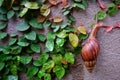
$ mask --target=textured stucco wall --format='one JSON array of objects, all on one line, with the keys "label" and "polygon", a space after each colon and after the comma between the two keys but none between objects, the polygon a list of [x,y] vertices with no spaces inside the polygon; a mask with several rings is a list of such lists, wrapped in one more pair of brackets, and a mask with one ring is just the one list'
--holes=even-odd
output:
[{"label": "textured stucco wall", "polygon": [[[97,36],[99,41],[100,41],[100,48],[101,46],[100,55],[98,57],[97,64],[94,69],[92,73],[88,73],[86,69],[83,65],[79,65],[74,67],[70,66],[70,74],[66,75],[63,80],[120,80],[120,29],[116,29],[109,33],[106,33],[104,30],[106,29],[101,29],[98,34]],[[95,3],[90,0],[88,8],[84,11],[74,11],[73,15],[74,15],[77,20],[77,23],[74,25],[78,26],[79,22],[83,22],[84,26],[88,29],[89,29],[91,23],[94,22],[94,14],[100,9]],[[120,24],[120,10],[115,16],[111,17],[107,16],[107,17],[104,21],[105,25],[113,25],[117,22],[119,22]],[[16,31],[15,28],[17,24],[18,24],[20,20],[19,19],[17,20],[10,20],[9,22],[8,29],[8,33],[10,33],[14,31]],[[63,16],[61,17],[65,18],[60,11],[60,9],[57,5],[56,7],[53,7],[51,16],[52,15],[55,16]],[[76,56],[76,63],[82,62],[80,54]],[[108,5],[110,2],[110,0],[102,0],[104,3]],[[21,76],[21,80],[26,80],[25,75],[20,74]],[[49,29],[45,29],[44,32],[47,32],[48,30]],[[6,41],[1,42],[0,40],[0,43],[4,43]],[[72,0],[68,0],[70,1]]]}]

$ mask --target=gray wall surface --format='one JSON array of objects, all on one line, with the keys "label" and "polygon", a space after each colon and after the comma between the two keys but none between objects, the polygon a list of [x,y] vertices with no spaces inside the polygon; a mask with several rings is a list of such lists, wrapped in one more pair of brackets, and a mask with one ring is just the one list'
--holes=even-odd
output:
[{"label": "gray wall surface", "polygon": [[[85,67],[84,65],[83,67],[83,62],[81,58],[80,54],[76,55],[76,60],[75,64],[80,63],[82,63],[82,66],[81,64],[73,67],[74,66],[70,65],[70,73],[65,76],[63,80],[120,80],[120,29],[115,29],[109,33],[105,32],[105,29],[101,29],[98,33],[97,37],[100,43],[100,47],[101,47],[99,56],[98,57],[97,64],[94,69],[92,73],[88,73],[88,72]],[[94,16],[97,11],[100,10],[100,9],[96,3],[89,0],[89,4],[87,9],[85,11],[79,10],[74,11],[73,14],[75,17],[77,21],[75,25],[75,26],[79,26],[79,22],[83,22],[84,25],[89,31],[91,23],[95,22],[94,21]],[[116,22],[120,23],[120,9],[119,12],[114,16],[113,17],[107,16],[107,18],[103,21],[105,25],[109,25],[113,26]],[[15,31],[16,24],[18,24],[20,20],[19,19],[17,20],[10,20],[9,22],[8,29],[8,33]],[[51,15],[56,16],[62,16],[65,20],[65,18],[61,12],[59,7],[55,6],[57,7],[53,7]],[[110,0],[103,0],[101,1],[107,5],[110,3]],[[26,80],[26,76],[21,74],[21,80]],[[49,30],[45,29],[45,32]],[[70,1],[72,0],[68,0]]]}]

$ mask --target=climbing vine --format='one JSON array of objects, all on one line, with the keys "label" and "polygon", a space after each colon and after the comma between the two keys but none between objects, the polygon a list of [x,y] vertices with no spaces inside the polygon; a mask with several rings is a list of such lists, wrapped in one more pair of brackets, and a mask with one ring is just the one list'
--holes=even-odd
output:
[{"label": "climbing vine", "polygon": [[[69,64],[74,64],[75,60],[75,54],[79,54],[81,50],[82,46],[82,42],[88,37],[88,33],[84,26],[82,24],[77,27],[73,27],[76,20],[72,14],[72,12],[76,9],[83,11],[81,10],[86,10],[89,1],[87,0],[72,0],[71,4],[68,3],[68,0],[0,0],[0,42],[2,42],[5,40],[9,40],[4,44],[1,43],[0,48],[0,80],[17,80],[20,78],[19,73],[22,72],[26,74],[27,76],[27,80],[52,80],[57,77],[57,78],[62,79],[65,74],[69,72]],[[98,5],[101,9],[95,15],[94,19],[101,20],[105,19],[107,15],[112,16],[114,16],[118,11],[120,7],[120,0],[112,0],[111,4],[110,4],[106,7],[104,3],[100,2],[100,0],[91,0],[97,3],[96,5]],[[12,19],[13,19],[17,21],[17,19],[21,19],[20,21],[15,28],[15,31],[12,32],[8,34],[7,31],[8,22]],[[59,6],[61,10],[61,11],[66,18],[66,22],[61,16],[51,16],[51,11],[54,6]],[[114,28],[110,26],[107,27],[107,32],[111,31]],[[38,58],[35,58],[31,55],[35,54],[38,55]],[[42,32],[46,29],[50,30],[46,33]],[[120,24],[115,24],[117,25],[113,27],[120,27]]]}]

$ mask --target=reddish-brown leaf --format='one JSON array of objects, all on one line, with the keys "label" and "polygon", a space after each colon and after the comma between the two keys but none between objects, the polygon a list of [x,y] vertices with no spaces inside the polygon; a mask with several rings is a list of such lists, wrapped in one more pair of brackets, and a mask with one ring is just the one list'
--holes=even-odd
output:
[{"label": "reddish-brown leaf", "polygon": [[118,8],[120,9],[120,4],[118,4]]},{"label": "reddish-brown leaf", "polygon": [[44,22],[46,18],[44,16],[40,15],[40,17],[39,15],[37,19],[38,21],[39,22]]},{"label": "reddish-brown leaf", "polygon": [[57,3],[58,0],[48,0],[50,4],[51,3],[53,5],[57,5],[58,1]]},{"label": "reddish-brown leaf", "polygon": [[101,9],[105,9],[106,7],[107,6],[99,1],[101,0],[98,0],[98,4]]},{"label": "reddish-brown leaf", "polygon": [[64,8],[67,7],[67,0],[61,0],[62,4],[62,7],[60,8]]},{"label": "reddish-brown leaf", "polygon": [[61,17],[57,16],[56,15],[53,19],[53,22],[58,23],[62,22],[63,20]]},{"label": "reddish-brown leaf", "polygon": [[111,26],[106,26],[106,32],[108,32],[112,31],[113,27]]},{"label": "reddish-brown leaf", "polygon": [[114,28],[120,28],[120,24],[118,23],[117,22],[114,26]]}]

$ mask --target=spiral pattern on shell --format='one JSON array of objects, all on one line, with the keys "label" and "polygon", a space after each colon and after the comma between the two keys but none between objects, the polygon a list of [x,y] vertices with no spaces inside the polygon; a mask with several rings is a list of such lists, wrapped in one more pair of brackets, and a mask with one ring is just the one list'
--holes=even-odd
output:
[{"label": "spiral pattern on shell", "polygon": [[82,58],[84,61],[84,63],[88,71],[91,73],[96,63],[97,57],[99,53],[100,49],[99,43],[98,43],[97,39],[93,37],[94,38],[89,38],[85,45],[83,47],[81,53]]}]

